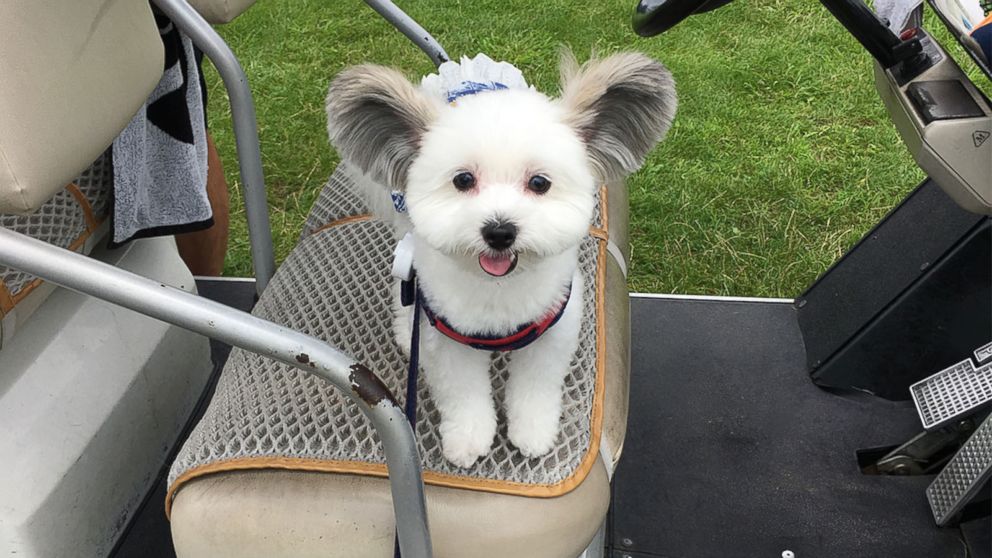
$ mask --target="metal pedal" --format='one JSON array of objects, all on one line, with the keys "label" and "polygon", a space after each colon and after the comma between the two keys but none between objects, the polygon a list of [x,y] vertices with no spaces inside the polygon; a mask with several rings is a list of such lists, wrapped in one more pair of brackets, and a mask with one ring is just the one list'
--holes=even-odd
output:
[{"label": "metal pedal", "polygon": [[992,341],[975,350],[974,353],[976,361],[980,364],[984,363],[987,361],[992,360]]},{"label": "metal pedal", "polygon": [[941,526],[946,524],[971,501],[976,494],[992,476],[992,416],[989,415],[925,491],[937,524]]},{"label": "metal pedal", "polygon": [[924,427],[927,431],[935,429],[968,415],[992,401],[992,341],[974,351],[979,367],[970,359],[966,359],[934,374],[910,386],[911,394]]}]

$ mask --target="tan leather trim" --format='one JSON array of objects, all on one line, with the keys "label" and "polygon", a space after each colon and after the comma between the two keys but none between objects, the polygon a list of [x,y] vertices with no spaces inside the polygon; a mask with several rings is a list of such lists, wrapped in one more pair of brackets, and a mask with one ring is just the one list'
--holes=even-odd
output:
[{"label": "tan leather trim", "polygon": [[74,252],[79,250],[84,244],[86,240],[90,237],[91,233],[88,231],[82,233],[79,237],[68,246],[67,249]]},{"label": "tan leather trim", "polygon": [[316,229],[311,232],[312,235],[328,229],[334,227],[351,223],[368,221],[372,219],[373,215],[369,213],[363,214],[351,216],[335,220],[325,224]]},{"label": "tan leather trim", "polygon": [[[41,278],[36,278],[11,297],[14,307],[44,282]],[[69,245],[67,249],[75,252],[79,250],[90,236],[92,231],[86,230]]]},{"label": "tan leather trim", "polygon": [[0,279],[0,317],[4,316],[12,310],[15,304],[7,287],[4,281]]},{"label": "tan leather trim", "polygon": [[66,185],[65,189],[71,193],[81,207],[87,224],[87,229],[90,233],[97,228],[99,223],[95,217],[92,206],[89,201],[75,183],[70,183]]},{"label": "tan leather trim", "polygon": [[37,278],[26,285],[22,289],[12,296],[13,305],[15,306],[30,294],[43,283],[43,279]]},{"label": "tan leather trim", "polygon": [[[603,228],[590,227],[590,235],[598,239],[595,299],[597,313],[596,334],[597,353],[595,390],[590,420],[590,443],[586,453],[571,476],[555,484],[533,484],[472,478],[429,471],[422,473],[425,484],[478,491],[537,498],[553,498],[569,493],[585,480],[598,458],[602,434],[607,342],[605,331],[605,300],[608,229],[605,216],[602,221]],[[188,481],[210,474],[240,470],[277,469],[388,477],[388,471],[384,464],[360,462],[279,457],[253,457],[218,461],[191,469],[178,477],[168,489],[165,504],[165,515],[170,518],[172,501],[179,488]],[[373,215],[365,214],[335,220],[316,229],[314,233],[336,226],[370,220]],[[604,186],[600,199],[602,214],[606,215],[607,205]]]},{"label": "tan leather trim", "polygon": [[600,186],[600,209],[603,216],[601,219],[603,232],[609,232],[609,223],[608,218],[609,204],[607,187],[605,184]]},{"label": "tan leather trim", "polygon": [[608,200],[608,192],[607,187],[604,183],[599,189],[600,198],[601,226],[604,231],[609,231]]}]

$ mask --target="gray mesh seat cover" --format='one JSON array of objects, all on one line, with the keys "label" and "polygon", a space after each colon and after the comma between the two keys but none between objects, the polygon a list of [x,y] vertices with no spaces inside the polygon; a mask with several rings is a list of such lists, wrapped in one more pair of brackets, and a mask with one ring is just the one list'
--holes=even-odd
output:
[{"label": "gray mesh seat cover", "polygon": [[[403,401],[407,361],[393,340],[390,269],[394,239],[391,229],[381,221],[367,220],[320,228],[336,220],[368,212],[353,192],[347,173],[339,166],[312,209],[302,239],[279,269],[252,313],[324,340],[372,368]],[[273,459],[290,459],[289,467],[310,470],[335,470],[334,462],[383,464],[385,458],[373,428],[356,406],[329,384],[295,369],[235,348],[221,375],[213,400],[179,453],[169,474],[170,495],[184,479],[197,476],[197,470],[212,469],[264,468]],[[573,476],[594,446],[592,410],[597,381],[596,334],[596,267],[599,256],[596,239],[589,237],[580,248],[580,265],[586,279],[585,314],[579,347],[566,380],[562,428],[556,449],[542,458],[526,459],[509,442],[502,414],[497,439],[490,453],[469,469],[460,469],[443,459],[438,433],[439,415],[422,381],[419,390],[417,437],[428,484],[442,478],[469,477],[484,484],[488,481],[529,485],[555,485]],[[492,371],[497,407],[501,409],[509,354],[493,354]]]}]

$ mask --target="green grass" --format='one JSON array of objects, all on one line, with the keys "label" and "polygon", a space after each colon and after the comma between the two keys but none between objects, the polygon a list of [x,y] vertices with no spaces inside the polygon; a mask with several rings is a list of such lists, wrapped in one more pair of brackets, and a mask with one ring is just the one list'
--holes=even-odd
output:
[{"label": "green grass", "polygon": [[[664,62],[675,74],[680,96],[679,114],[667,141],[654,151],[641,171],[630,179],[633,258],[629,280],[632,290],[723,295],[792,296],[808,285],[923,178],[899,140],[874,91],[870,59],[818,3],[799,0],[736,2],[716,12],[691,18],[664,36],[642,40],[628,26],[633,1],[409,0],[400,4],[430,30],[453,56],[482,52],[517,65],[542,92],[556,92],[558,45],[569,44],[579,55],[637,48]],[[244,63],[256,101],[277,257],[282,260],[295,243],[309,207],[339,159],[327,144],[322,103],[330,78],[347,65],[366,62],[394,65],[415,78],[433,70],[428,59],[360,2],[263,0],[221,32]],[[208,69],[210,124],[225,164],[235,203],[226,274],[247,276],[251,270],[227,101],[215,71]]]}]

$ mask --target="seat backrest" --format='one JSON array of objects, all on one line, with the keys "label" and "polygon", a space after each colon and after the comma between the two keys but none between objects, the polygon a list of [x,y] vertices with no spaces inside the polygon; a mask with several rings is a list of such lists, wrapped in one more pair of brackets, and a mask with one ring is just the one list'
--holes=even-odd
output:
[{"label": "seat backrest", "polygon": [[6,0],[0,3],[0,176],[0,213],[31,214],[63,189],[67,183],[89,166],[111,143],[139,109],[159,80],[164,66],[163,46],[147,0],[74,0],[70,2],[49,2],[25,0]]},{"label": "seat backrest", "polygon": [[188,0],[189,4],[202,16],[211,24],[223,24],[231,21],[254,4],[256,0]]}]

